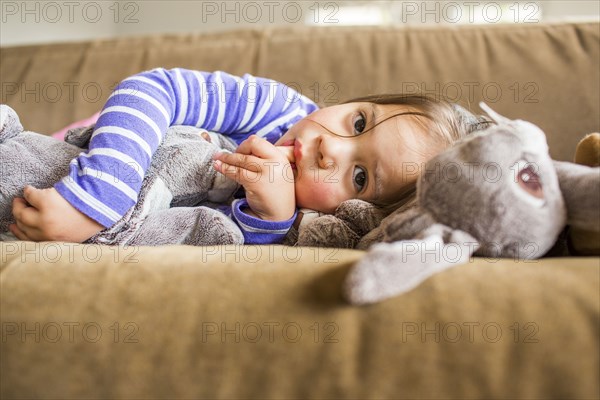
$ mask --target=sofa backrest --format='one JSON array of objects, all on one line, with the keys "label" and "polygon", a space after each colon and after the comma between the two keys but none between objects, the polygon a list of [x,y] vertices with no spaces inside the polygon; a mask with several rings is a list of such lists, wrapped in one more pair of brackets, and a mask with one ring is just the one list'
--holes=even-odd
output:
[{"label": "sofa backrest", "polygon": [[585,134],[600,130],[599,23],[570,23],[434,27],[311,27],[254,29],[212,34],[169,34],[51,45],[9,47],[0,49],[1,101],[17,110],[26,129],[48,134],[70,123],[99,111],[115,85],[125,77],[155,67],[179,67],[202,70],[220,70],[239,75],[246,73],[272,78],[288,84],[322,105],[331,105],[356,96],[378,93],[403,92],[408,93],[423,92],[444,96],[480,113],[477,103],[482,100],[507,117],[526,119],[538,125],[547,133],[552,156],[560,160],[571,160],[578,140]]}]

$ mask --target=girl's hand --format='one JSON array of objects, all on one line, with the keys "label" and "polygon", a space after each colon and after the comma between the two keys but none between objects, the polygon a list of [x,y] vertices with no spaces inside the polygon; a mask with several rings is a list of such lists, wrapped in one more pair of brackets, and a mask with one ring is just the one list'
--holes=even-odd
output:
[{"label": "girl's hand", "polygon": [[44,189],[38,189],[28,185],[24,189],[24,198],[14,198],[12,210],[16,223],[9,226],[10,231],[20,240],[43,241],[51,241],[82,242],[101,231],[104,227],[77,210],[58,193],[54,188]]},{"label": "girl's hand", "polygon": [[219,153],[214,156],[214,166],[217,171],[234,180],[244,186],[248,203],[252,214],[263,220],[278,221],[284,221],[290,219],[295,214],[295,199],[293,171],[290,164],[290,160],[272,144],[266,140],[253,135],[240,144],[235,154]]}]

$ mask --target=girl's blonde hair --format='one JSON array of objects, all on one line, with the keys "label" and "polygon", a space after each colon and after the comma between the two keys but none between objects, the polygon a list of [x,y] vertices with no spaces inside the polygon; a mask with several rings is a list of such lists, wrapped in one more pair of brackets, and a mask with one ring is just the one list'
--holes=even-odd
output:
[{"label": "girl's blonde hair", "polygon": [[[370,130],[387,119],[400,115],[413,115],[423,117],[415,119],[431,136],[435,140],[442,144],[443,149],[448,147],[475,131],[487,128],[492,123],[487,118],[475,115],[464,108],[445,99],[424,94],[376,94],[351,99],[342,103],[367,102],[382,105],[400,105],[407,106],[411,111],[393,114],[380,121],[366,130]],[[390,204],[378,204],[385,212],[389,213],[400,208],[409,208],[415,204],[416,194],[416,181],[406,186],[399,199]]]}]

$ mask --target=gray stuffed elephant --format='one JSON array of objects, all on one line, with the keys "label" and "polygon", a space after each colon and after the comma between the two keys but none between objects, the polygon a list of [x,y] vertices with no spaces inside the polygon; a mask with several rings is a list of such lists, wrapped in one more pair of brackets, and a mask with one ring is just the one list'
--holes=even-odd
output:
[{"label": "gray stuffed elephant", "polygon": [[[233,221],[215,208],[229,201],[239,186],[214,170],[211,157],[217,151],[233,151],[236,145],[225,136],[191,127],[175,126],[170,128],[155,154],[142,184],[137,203],[116,223],[89,239],[86,243],[114,245],[150,245],[183,244],[198,245],[243,244],[243,234]],[[24,131],[16,112],[6,105],[0,105],[0,234],[0,239],[15,239],[8,231],[8,225],[14,222],[11,211],[11,204],[14,197],[22,197],[24,186],[29,185],[39,188],[52,187],[58,180],[67,175],[69,162],[86,149],[93,132],[93,126],[69,131],[64,142],[37,133]]]},{"label": "gray stuffed elephant", "polygon": [[495,120],[496,124],[473,134],[427,162],[417,182],[417,192],[415,201],[387,216],[368,204],[356,200],[342,204],[333,216],[318,217],[298,233],[298,245],[343,246],[369,250],[366,255],[352,267],[344,283],[344,293],[349,302],[355,304],[373,303],[409,291],[431,276],[450,267],[466,263],[472,255],[488,257],[503,257],[531,259],[543,256],[553,247],[566,225],[589,232],[600,232],[600,169],[550,159],[544,132],[536,126],[523,120],[510,120],[499,115],[482,103],[481,107]]}]

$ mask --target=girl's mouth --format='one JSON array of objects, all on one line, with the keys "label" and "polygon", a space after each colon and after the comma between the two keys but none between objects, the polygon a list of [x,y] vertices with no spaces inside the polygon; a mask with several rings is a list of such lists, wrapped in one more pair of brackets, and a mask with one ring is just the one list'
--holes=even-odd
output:
[{"label": "girl's mouth", "polygon": [[277,150],[282,153],[290,164],[292,170],[297,170],[296,161],[297,163],[296,155],[297,153],[295,145],[294,140],[284,142],[280,145],[276,146]]},{"label": "girl's mouth", "polygon": [[295,163],[301,162],[300,161],[302,157],[302,145],[300,141],[296,140],[295,140],[293,144],[294,148],[294,152]]},{"label": "girl's mouth", "polygon": [[300,141],[293,139],[285,141],[277,146],[282,153],[286,156],[288,160],[292,165],[294,169],[296,169],[296,165],[302,157],[302,145]]},{"label": "girl's mouth", "polygon": [[279,146],[293,146],[295,141],[295,139],[291,139],[289,140],[288,140],[278,145]]}]

